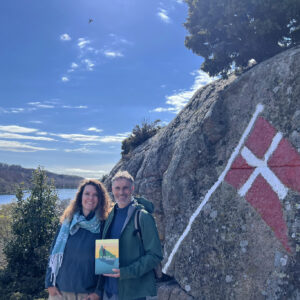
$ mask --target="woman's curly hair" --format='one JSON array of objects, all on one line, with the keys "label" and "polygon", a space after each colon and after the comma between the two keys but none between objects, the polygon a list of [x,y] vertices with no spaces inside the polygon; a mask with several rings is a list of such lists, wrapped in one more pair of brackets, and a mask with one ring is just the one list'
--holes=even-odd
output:
[{"label": "woman's curly hair", "polygon": [[112,206],[112,203],[109,195],[103,183],[97,180],[93,179],[85,179],[80,182],[74,201],[73,199],[65,210],[60,219],[61,224],[67,217],[71,221],[73,217],[74,213],[82,211],[82,196],[85,186],[90,185],[95,186],[98,196],[98,203],[95,209],[95,213],[97,217],[98,215],[99,220],[103,220],[107,219],[107,218]]}]

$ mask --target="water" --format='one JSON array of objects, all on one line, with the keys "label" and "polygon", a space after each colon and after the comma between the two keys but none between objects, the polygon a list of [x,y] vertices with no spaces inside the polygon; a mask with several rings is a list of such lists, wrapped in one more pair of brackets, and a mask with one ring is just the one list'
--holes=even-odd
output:
[{"label": "water", "polygon": [[[58,196],[60,200],[69,199],[73,199],[75,196],[77,189],[57,189]],[[0,205],[3,204],[11,203],[11,202],[16,200],[15,195],[0,195]],[[25,194],[26,196],[26,193]]]}]

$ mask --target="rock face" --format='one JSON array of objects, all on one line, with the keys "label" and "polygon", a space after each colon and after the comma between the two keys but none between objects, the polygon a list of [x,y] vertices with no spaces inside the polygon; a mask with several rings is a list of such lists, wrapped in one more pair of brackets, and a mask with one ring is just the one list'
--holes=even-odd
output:
[{"label": "rock face", "polygon": [[[153,201],[156,207],[155,213],[161,238],[164,242],[164,271],[179,283],[178,296],[184,289],[187,294],[176,299],[279,299],[300,299],[300,47],[296,47],[256,66],[238,78],[231,77],[227,80],[219,80],[199,90],[176,118],[155,136],[140,146],[128,157],[120,161],[111,172],[111,177],[119,169],[126,169],[135,177],[136,193],[144,196]],[[169,299],[168,287],[159,291],[158,299]]]}]

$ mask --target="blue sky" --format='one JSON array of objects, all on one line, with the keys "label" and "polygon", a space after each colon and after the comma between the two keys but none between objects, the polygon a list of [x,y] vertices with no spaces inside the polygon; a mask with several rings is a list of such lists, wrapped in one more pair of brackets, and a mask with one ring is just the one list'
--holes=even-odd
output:
[{"label": "blue sky", "polygon": [[172,120],[192,95],[196,89],[211,81],[206,74],[198,71],[203,59],[193,53],[184,46],[184,40],[187,33],[183,25],[187,16],[187,5],[181,0],[150,1],[142,0],[16,0],[2,0],[0,6],[1,65],[0,72],[0,162],[34,168],[40,165],[53,172],[99,178],[110,170],[120,158],[121,142],[131,131],[136,124],[141,124],[143,120],[152,121],[160,119],[164,125]]}]

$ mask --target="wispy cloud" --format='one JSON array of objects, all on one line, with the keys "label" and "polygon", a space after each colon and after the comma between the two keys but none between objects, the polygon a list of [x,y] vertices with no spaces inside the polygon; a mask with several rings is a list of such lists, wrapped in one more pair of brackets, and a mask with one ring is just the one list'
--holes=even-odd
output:
[{"label": "wispy cloud", "polygon": [[41,124],[44,122],[37,120],[31,120],[33,121],[29,121],[29,123],[37,124]]},{"label": "wispy cloud", "polygon": [[63,150],[68,153],[71,152],[86,153],[90,153],[94,152],[92,150],[85,147],[80,147],[82,148],[68,149]]},{"label": "wispy cloud", "polygon": [[96,65],[89,59],[85,59],[81,61],[85,64],[87,70],[92,71],[93,71],[93,67]]},{"label": "wispy cloud", "polygon": [[54,108],[55,106],[51,104],[47,104],[39,102],[30,102],[26,104],[33,106],[37,108],[41,108],[50,109]]},{"label": "wispy cloud", "polygon": [[71,41],[71,37],[66,33],[65,34],[61,34],[60,36],[60,40],[65,41]]},{"label": "wispy cloud", "polygon": [[172,95],[166,96],[166,103],[169,107],[160,107],[156,108],[151,112],[170,112],[175,113],[177,114],[187,103],[198,89],[216,80],[216,78],[212,78],[208,76],[205,72],[197,70],[191,73],[192,76],[195,76],[193,84],[189,90],[183,90],[176,92]]},{"label": "wispy cloud", "polygon": [[65,76],[63,76],[62,78],[61,76],[61,81],[64,82],[68,82],[69,81],[69,77]]},{"label": "wispy cloud", "polygon": [[36,132],[37,130],[37,129],[25,127],[20,126],[16,125],[4,125],[6,126],[0,125],[0,131],[3,131],[13,133],[29,133]]},{"label": "wispy cloud", "polygon": [[46,151],[53,151],[57,149],[54,149],[42,147],[38,147],[31,145],[27,143],[21,143],[16,141],[12,141],[0,140],[0,151],[22,152],[27,152]]},{"label": "wispy cloud", "polygon": [[99,129],[95,127],[91,127],[87,129],[87,131],[91,131],[98,132],[98,133],[104,131],[101,129]]},{"label": "wispy cloud", "polygon": [[105,56],[111,58],[123,57],[123,54],[120,52],[119,51],[105,50],[104,53]]},{"label": "wispy cloud", "polygon": [[48,141],[56,141],[52,138],[45,137],[39,136],[34,136],[24,135],[13,133],[6,133],[8,132],[1,133],[0,131],[0,138],[9,139],[20,139],[31,140]]},{"label": "wispy cloud", "polygon": [[170,17],[168,16],[168,12],[167,10],[162,8],[158,8],[158,10],[157,14],[160,19],[164,22],[166,23],[170,23],[171,21]]},{"label": "wispy cloud", "polygon": [[82,49],[86,47],[87,45],[91,43],[91,41],[87,39],[83,38],[80,38],[79,37],[78,42],[77,44],[80,49]]},{"label": "wispy cloud", "polygon": [[94,135],[74,134],[51,134],[51,135],[59,137],[63,139],[64,139],[75,142],[77,141],[82,142],[91,142],[110,143],[117,143],[121,142],[126,138],[127,138],[130,133],[126,132],[127,133],[119,133],[113,136],[102,136]]},{"label": "wispy cloud", "polygon": [[71,109],[87,109],[88,107],[89,106],[83,105],[75,106],[67,105],[63,105],[62,108]]}]

